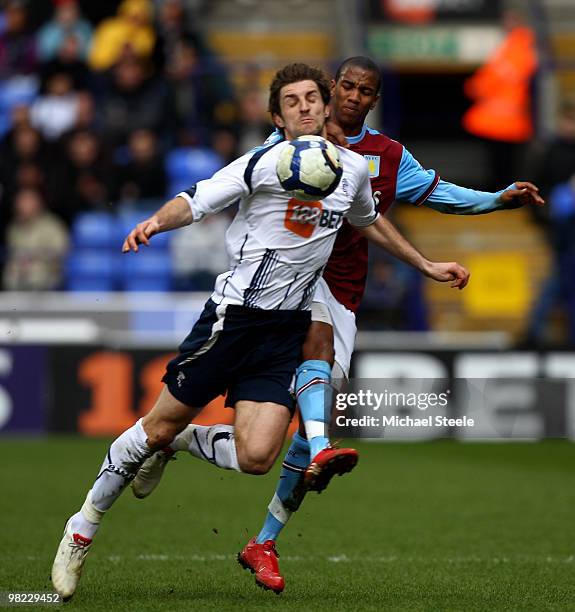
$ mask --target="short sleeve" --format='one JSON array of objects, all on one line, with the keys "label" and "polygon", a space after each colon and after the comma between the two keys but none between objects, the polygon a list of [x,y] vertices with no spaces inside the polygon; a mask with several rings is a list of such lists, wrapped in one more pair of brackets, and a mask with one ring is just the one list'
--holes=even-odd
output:
[{"label": "short sleeve", "polygon": [[194,222],[201,220],[204,216],[216,214],[248,194],[249,190],[244,177],[245,171],[251,157],[248,153],[217,172],[209,179],[200,181],[188,190],[178,193],[177,197],[183,197],[190,205]]},{"label": "short sleeve", "polygon": [[440,178],[438,174],[433,170],[426,170],[421,165],[406,148],[404,148],[398,171],[396,193],[396,200],[421,205],[431,194],[439,182]]}]

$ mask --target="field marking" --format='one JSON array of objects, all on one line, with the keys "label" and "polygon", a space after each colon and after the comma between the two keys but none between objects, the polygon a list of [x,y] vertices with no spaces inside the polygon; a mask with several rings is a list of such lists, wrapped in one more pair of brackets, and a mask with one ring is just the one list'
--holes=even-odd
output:
[{"label": "field marking", "polygon": [[[490,557],[470,556],[439,557],[409,556],[404,557],[395,555],[385,556],[349,556],[344,553],[339,555],[322,556],[304,555],[282,555],[282,561],[310,563],[320,561],[325,561],[333,563],[378,563],[382,564],[399,563],[442,563],[447,564],[480,563],[504,564],[511,563],[537,563],[570,564],[575,563],[575,555],[563,556],[533,556],[527,555]],[[137,555],[110,555],[104,558],[114,564],[130,561],[159,562],[207,562],[212,561],[227,562],[236,560],[236,555],[214,554],[190,554],[186,555],[168,554],[139,554]],[[36,555],[21,556],[30,561],[44,560],[43,557]],[[14,555],[9,555],[12,560]]]}]

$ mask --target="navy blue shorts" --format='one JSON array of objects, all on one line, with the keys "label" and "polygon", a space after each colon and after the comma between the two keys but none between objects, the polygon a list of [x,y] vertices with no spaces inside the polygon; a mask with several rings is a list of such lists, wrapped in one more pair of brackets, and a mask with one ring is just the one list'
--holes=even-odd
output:
[{"label": "navy blue shorts", "polygon": [[179,355],[169,362],[163,379],[172,395],[181,402],[191,407],[203,407],[216,397],[227,393],[226,406],[234,406],[240,399],[261,402],[273,402],[287,407],[293,412],[296,406],[290,390],[292,378],[297,367],[301,361],[301,351],[311,319],[309,311],[265,310],[233,305],[219,307],[210,299],[190,333],[179,347]]}]

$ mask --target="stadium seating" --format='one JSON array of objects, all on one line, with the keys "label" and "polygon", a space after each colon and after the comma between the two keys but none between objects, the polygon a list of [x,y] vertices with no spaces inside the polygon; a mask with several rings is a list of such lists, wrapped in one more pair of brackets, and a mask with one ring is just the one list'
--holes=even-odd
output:
[{"label": "stadium seating", "polygon": [[38,92],[38,81],[34,77],[22,76],[8,79],[0,80],[0,136],[2,136],[11,128],[11,117],[12,109],[19,105],[29,106],[35,98]]},{"label": "stadium seating", "polygon": [[118,259],[122,256],[119,252],[114,254],[111,250],[81,249],[73,249],[68,258],[67,265],[67,288],[71,291],[113,291],[116,287],[118,264]]},{"label": "stadium seating", "polygon": [[144,248],[137,254],[130,253],[122,257],[121,274],[121,288],[126,291],[169,291],[172,287],[172,265],[169,251],[165,249],[148,250]]},{"label": "stadium seating", "polygon": [[109,213],[95,211],[97,212],[83,212],[78,214],[75,218],[71,229],[72,241],[75,247],[85,249],[96,248],[120,248],[118,232],[118,222],[115,216]]},{"label": "stadium seating", "polygon": [[[429,309],[430,327],[437,330],[462,331],[485,331],[502,328],[514,334],[521,334],[530,301],[548,273],[550,263],[548,250],[543,238],[534,228],[527,209],[472,217],[439,214],[424,207],[397,206],[394,210],[396,221],[415,244],[431,259],[437,261],[458,261],[472,270],[471,285],[463,292],[446,290],[444,283],[425,282],[425,296]],[[506,296],[515,298],[506,310],[500,300]],[[478,297],[482,298],[481,304],[474,304]],[[488,278],[489,269],[493,276]]]},{"label": "stadium seating", "polygon": [[220,156],[212,150],[204,148],[178,148],[171,151],[168,155],[166,161],[166,171],[168,175],[169,193],[174,194],[187,189],[199,181],[210,177],[218,170],[223,167],[224,163]]},{"label": "stadium seating", "polygon": [[72,239],[73,249],[68,259],[66,287],[72,291],[112,291],[116,290],[137,291],[169,291],[173,285],[173,275],[169,249],[171,234],[167,233],[158,234],[153,240],[153,247],[149,250],[145,247],[137,254],[122,255],[120,248],[125,236],[151,212],[126,208],[116,215],[105,212],[87,212],[79,214],[72,226]]}]

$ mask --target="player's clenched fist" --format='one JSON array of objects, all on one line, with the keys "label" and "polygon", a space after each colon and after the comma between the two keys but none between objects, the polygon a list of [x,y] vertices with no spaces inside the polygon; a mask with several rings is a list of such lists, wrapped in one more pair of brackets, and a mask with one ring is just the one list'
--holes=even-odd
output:
[{"label": "player's clenched fist", "polygon": [[451,281],[451,287],[455,288],[464,289],[469,281],[470,273],[467,269],[456,262],[449,262],[445,263],[439,262],[431,262],[425,273],[429,277],[440,282],[447,282]]},{"label": "player's clenched fist", "polygon": [[130,251],[138,252],[138,244],[144,244],[149,247],[149,239],[160,231],[160,226],[156,216],[153,216],[148,219],[138,224],[128,235],[123,243],[122,252],[126,253]]}]

